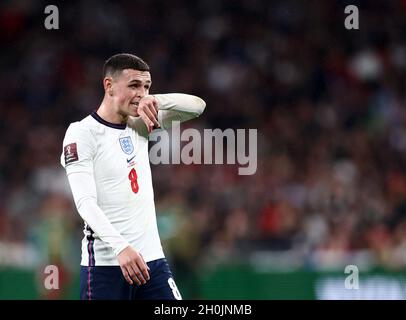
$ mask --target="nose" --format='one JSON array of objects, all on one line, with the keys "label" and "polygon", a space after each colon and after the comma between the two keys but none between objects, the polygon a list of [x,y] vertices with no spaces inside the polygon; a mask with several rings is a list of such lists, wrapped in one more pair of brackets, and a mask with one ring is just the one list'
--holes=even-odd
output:
[{"label": "nose", "polygon": [[142,87],[138,90],[137,91],[137,97],[142,98],[145,96],[146,96],[146,92],[147,90],[143,87]]}]

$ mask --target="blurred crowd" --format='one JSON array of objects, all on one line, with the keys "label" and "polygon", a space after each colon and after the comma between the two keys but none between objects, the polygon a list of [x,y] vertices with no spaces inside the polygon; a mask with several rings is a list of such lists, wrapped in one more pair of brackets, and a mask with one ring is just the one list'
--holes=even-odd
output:
[{"label": "blurred crowd", "polygon": [[[237,165],[152,165],[158,223],[165,251],[177,269],[193,273],[203,265],[219,261],[247,260],[256,252],[291,252],[299,266],[309,268],[340,263],[350,255],[360,253],[370,264],[398,268],[406,266],[406,65],[406,0],[364,2],[352,1],[185,0],[167,1],[70,1],[59,4],[60,30],[46,30],[44,24],[46,3],[20,0],[1,2],[0,36],[5,48],[0,53],[2,93],[0,97],[0,264],[47,264],[54,260],[76,269],[79,263],[82,222],[75,208],[64,171],[59,162],[64,134],[69,123],[80,120],[98,107],[103,95],[101,74],[104,61],[114,53],[129,52],[140,56],[150,65],[153,83],[151,93],[184,92],[201,96],[207,103],[205,114],[181,127],[233,129],[252,128],[258,129],[258,168],[256,174],[249,176],[238,175]],[[358,5],[360,15],[359,30],[346,30],[344,9],[347,4]]]}]

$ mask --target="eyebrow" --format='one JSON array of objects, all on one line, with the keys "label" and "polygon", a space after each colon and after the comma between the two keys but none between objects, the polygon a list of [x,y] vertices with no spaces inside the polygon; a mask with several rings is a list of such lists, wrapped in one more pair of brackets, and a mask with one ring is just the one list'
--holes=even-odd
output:
[{"label": "eyebrow", "polygon": [[[138,80],[132,80],[128,82],[130,83],[128,84],[135,83],[142,83],[142,81]],[[148,80],[144,82],[147,84],[151,84],[153,82],[149,80]]]}]

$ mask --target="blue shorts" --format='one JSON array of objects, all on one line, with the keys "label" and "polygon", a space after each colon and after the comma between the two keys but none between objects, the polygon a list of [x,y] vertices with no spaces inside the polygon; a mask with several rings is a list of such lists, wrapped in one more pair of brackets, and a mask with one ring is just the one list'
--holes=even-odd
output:
[{"label": "blue shorts", "polygon": [[131,285],[126,281],[122,273],[120,266],[81,266],[80,279],[80,299],[85,300],[177,300],[182,299],[174,281],[168,264],[165,258],[146,263],[150,269],[149,271],[150,279],[143,285],[139,286],[135,284]]}]

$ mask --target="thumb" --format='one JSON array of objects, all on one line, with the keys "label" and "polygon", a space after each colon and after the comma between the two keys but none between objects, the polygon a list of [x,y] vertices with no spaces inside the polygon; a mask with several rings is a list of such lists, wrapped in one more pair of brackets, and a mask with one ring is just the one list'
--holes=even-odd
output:
[{"label": "thumb", "polygon": [[147,263],[146,263],[144,258],[142,254],[140,252],[139,255],[140,255],[148,270],[150,270],[150,269]]}]

